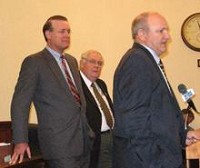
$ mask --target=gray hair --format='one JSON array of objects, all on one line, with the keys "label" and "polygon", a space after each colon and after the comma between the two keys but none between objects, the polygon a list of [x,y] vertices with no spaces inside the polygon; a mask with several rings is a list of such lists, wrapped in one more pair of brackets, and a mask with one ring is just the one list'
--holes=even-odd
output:
[{"label": "gray hair", "polygon": [[148,18],[151,13],[149,12],[146,12],[142,13],[135,18],[132,23],[131,30],[132,34],[132,38],[135,39],[138,32],[138,30],[142,29],[146,31],[148,31],[149,27],[148,26]]},{"label": "gray hair", "polygon": [[100,52],[99,51],[90,49],[91,50],[88,50],[85,52],[81,54],[81,59],[87,59],[91,53],[96,53],[102,57],[103,58]]}]

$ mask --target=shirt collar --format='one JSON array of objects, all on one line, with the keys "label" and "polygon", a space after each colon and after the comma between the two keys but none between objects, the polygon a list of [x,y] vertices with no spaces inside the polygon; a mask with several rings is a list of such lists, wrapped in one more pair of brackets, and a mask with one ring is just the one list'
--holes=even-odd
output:
[{"label": "shirt collar", "polygon": [[90,88],[92,83],[84,74],[81,70],[80,73],[84,81],[88,88]]},{"label": "shirt collar", "polygon": [[52,49],[48,46],[46,46],[46,49],[51,53],[54,58],[58,61],[60,60],[60,53]]},{"label": "shirt collar", "polygon": [[143,44],[140,44],[143,46],[150,52],[157,64],[161,63],[160,62],[160,58],[159,57],[154,50],[147,46]]}]

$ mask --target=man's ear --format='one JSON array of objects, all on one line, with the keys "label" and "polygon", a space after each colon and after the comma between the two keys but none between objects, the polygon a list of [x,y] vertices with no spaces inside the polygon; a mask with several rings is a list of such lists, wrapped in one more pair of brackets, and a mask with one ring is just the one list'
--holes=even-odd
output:
[{"label": "man's ear", "polygon": [[50,39],[51,35],[50,31],[45,31],[45,35],[46,39]]},{"label": "man's ear", "polygon": [[147,34],[145,30],[143,29],[139,29],[137,34],[138,38],[142,41],[146,41]]}]

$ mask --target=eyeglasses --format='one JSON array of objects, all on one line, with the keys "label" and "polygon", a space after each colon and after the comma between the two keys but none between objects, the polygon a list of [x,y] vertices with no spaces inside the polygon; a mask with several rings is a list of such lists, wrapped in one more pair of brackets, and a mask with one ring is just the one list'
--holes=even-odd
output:
[{"label": "eyeglasses", "polygon": [[87,61],[87,62],[91,64],[100,66],[101,68],[104,64],[104,62],[102,61],[97,61],[93,59],[81,58],[83,59]]}]

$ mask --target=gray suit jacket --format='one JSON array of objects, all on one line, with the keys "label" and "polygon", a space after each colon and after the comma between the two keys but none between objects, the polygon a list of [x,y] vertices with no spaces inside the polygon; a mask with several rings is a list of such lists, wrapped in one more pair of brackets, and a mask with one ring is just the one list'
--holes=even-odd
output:
[{"label": "gray suit jacket", "polygon": [[87,149],[89,141],[88,134],[89,129],[86,118],[86,104],[81,84],[77,63],[75,58],[69,55],[66,55],[67,62],[69,63],[70,68],[81,98],[81,105],[76,102],[69,89],[65,79],[56,61],[46,48],[40,52],[29,56],[25,59],[22,65],[12,102],[11,109],[11,113],[14,143],[24,142],[28,142],[28,127],[27,127],[31,103],[33,102],[36,109],[38,121],[38,133],[41,151],[45,159],[53,159],[68,156],[78,156],[83,153],[83,149]]},{"label": "gray suit jacket", "polygon": [[[144,167],[145,168],[178,168],[182,163],[181,147],[184,146],[185,140],[185,136],[183,120],[179,106],[173,93],[170,93],[163,76],[157,64],[148,50],[136,42],[131,49],[124,55],[116,70],[114,78],[114,89],[113,93],[114,97],[114,106],[115,124],[114,133],[115,137],[120,137],[126,139],[129,144],[129,148],[133,156],[128,155],[131,158],[127,164],[136,168]],[[123,161],[118,157],[119,162]]]}]

